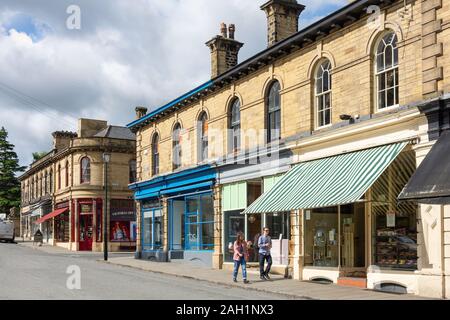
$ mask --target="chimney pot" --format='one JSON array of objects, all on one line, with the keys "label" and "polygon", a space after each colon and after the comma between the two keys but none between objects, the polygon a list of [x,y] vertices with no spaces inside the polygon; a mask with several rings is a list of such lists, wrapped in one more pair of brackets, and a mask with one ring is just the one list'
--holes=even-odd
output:
[{"label": "chimney pot", "polygon": [[230,39],[234,39],[235,37],[235,31],[236,29],[234,24],[230,24],[229,27],[229,37]]},{"label": "chimney pot", "polygon": [[148,109],[144,107],[140,106],[139,106],[135,108],[136,116],[137,119],[139,119],[146,115]]},{"label": "chimney pot", "polygon": [[222,37],[227,38],[227,26],[226,24],[222,22],[221,25],[221,33]]}]

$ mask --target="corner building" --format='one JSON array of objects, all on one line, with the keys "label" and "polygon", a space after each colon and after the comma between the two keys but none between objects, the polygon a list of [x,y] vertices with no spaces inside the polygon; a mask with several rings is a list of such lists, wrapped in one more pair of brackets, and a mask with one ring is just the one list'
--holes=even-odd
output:
[{"label": "corner building", "polygon": [[[103,251],[103,227],[104,212],[108,212],[107,221],[108,249],[113,251],[134,250],[136,243],[136,223],[134,203],[128,184],[135,181],[135,136],[128,128],[108,125],[106,121],[86,119],[79,119],[77,132],[58,131],[53,133],[53,150],[39,160],[32,163],[27,171],[19,178],[22,187],[21,234],[25,239],[33,239],[38,228],[44,234],[44,242],[74,251]],[[103,157],[104,152],[110,154],[111,158],[106,172]],[[108,197],[105,201],[105,185],[108,189]],[[106,185],[106,173],[108,178]]]},{"label": "corner building", "polygon": [[135,194],[139,229],[136,257],[164,261],[179,259],[217,268],[232,268],[232,257],[229,247],[241,230],[250,243],[251,261],[257,266],[256,240],[263,226],[270,226],[273,239],[274,271],[299,280],[313,280],[435,297],[447,297],[450,291],[449,208],[446,204],[427,204],[411,199],[401,200],[399,196],[439,137],[449,128],[449,88],[450,4],[439,0],[392,1],[357,0],[299,32],[296,22],[305,8],[295,1],[271,0],[260,7],[267,14],[268,48],[245,61],[236,64],[241,43],[235,40],[235,26],[221,25],[220,34],[206,43],[211,51],[212,79],[148,114],[142,106],[136,109],[137,119],[128,125],[137,137],[137,183],[129,185]]}]

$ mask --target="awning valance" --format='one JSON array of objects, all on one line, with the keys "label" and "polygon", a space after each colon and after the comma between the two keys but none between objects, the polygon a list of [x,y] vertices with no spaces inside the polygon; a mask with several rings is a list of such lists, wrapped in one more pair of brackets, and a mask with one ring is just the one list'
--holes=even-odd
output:
[{"label": "awning valance", "polygon": [[67,208],[63,208],[54,211],[46,215],[35,221],[35,224],[39,224],[44,222],[61,214],[67,211],[69,209]]},{"label": "awning valance", "polygon": [[416,200],[423,203],[436,204],[450,204],[450,131],[445,131],[429,152],[398,197],[399,200]]},{"label": "awning valance", "polygon": [[401,152],[408,142],[401,142],[330,157],[301,163],[295,166],[278,181],[269,191],[265,193],[246,209],[244,213],[255,213],[282,212],[300,209],[307,209],[333,206],[357,202]]}]

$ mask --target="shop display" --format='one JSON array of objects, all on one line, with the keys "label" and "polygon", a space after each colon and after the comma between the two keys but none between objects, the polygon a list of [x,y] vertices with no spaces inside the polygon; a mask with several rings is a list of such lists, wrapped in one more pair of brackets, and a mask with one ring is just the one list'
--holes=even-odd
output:
[{"label": "shop display", "polygon": [[337,256],[338,244],[335,239],[334,235],[336,231],[335,229],[326,230],[322,228],[314,230],[313,255],[313,266],[336,266],[337,262]]},{"label": "shop display", "polygon": [[386,267],[413,269],[417,267],[417,254],[416,233],[409,233],[406,228],[393,229],[389,228],[383,228],[376,231],[376,256],[377,266]]}]

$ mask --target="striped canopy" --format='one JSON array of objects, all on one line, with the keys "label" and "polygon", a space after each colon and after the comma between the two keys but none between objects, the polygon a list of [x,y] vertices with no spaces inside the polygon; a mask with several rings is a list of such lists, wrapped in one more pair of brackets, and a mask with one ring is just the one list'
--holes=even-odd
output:
[{"label": "striped canopy", "polygon": [[408,143],[402,142],[358,151],[306,162],[296,165],[277,182],[272,189],[262,195],[242,213],[244,214],[278,212],[336,206],[355,202],[359,200],[395,159]]}]

